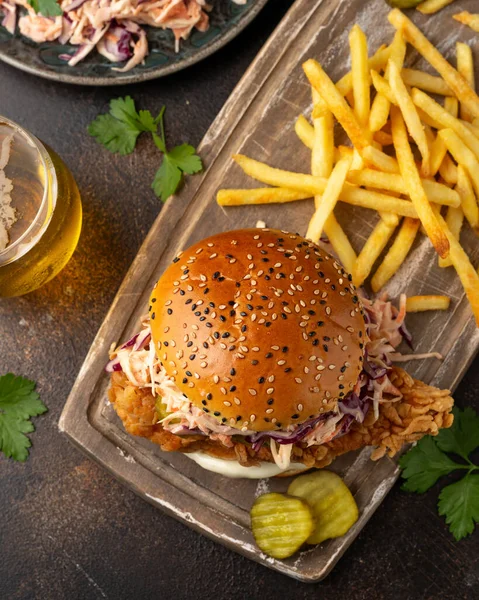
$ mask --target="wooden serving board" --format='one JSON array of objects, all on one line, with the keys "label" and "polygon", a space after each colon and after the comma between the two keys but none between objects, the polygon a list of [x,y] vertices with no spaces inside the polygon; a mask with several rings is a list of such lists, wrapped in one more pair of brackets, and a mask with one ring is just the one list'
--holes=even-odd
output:
[{"label": "wooden serving board", "polygon": [[[282,205],[220,209],[214,199],[219,187],[249,187],[254,185],[229,158],[236,151],[290,170],[306,171],[310,161],[309,151],[295,138],[294,121],[301,111],[310,116],[310,91],[300,65],[308,57],[317,57],[335,80],[349,70],[348,31],[356,21],[369,36],[370,51],[391,40],[393,31],[386,18],[389,9],[383,0],[297,0],[244,76],[207,133],[199,149],[207,169],[203,175],[189,178],[179,195],[169,201],[154,224],[127,275],[81,369],[60,420],[60,427],[77,445],[143,498],[205,535],[254,560],[299,580],[313,582],[325,577],[359,533],[399,476],[397,463],[387,458],[375,463],[369,460],[369,449],[340,458],[331,467],[342,475],[356,497],[361,517],[345,537],[327,542],[282,562],[267,557],[255,546],[249,524],[249,510],[256,495],[267,490],[286,490],[288,480],[231,480],[204,470],[182,454],[161,452],[153,443],[127,435],[106,398],[108,377],[103,370],[111,343],[127,339],[138,329],[140,317],[145,313],[151,288],[178,250],[219,231],[254,226],[259,218],[272,227],[304,233],[313,208],[311,200]],[[452,269],[440,269],[428,240],[420,239],[396,277],[390,282],[389,291],[394,298],[399,294],[446,293],[453,299],[450,311],[411,316],[408,321],[418,352],[438,351],[445,357],[442,362],[435,359],[405,365],[411,374],[438,386],[455,388],[479,348],[479,337],[459,281]],[[473,8],[474,0],[463,0],[429,19],[413,12],[413,19],[448,58],[453,56],[456,39],[471,41],[476,34],[451,20],[451,13]],[[372,211],[340,206],[336,213],[357,250],[362,246],[377,217]],[[464,242],[476,264],[479,258],[477,238],[465,235]],[[414,52],[409,52],[409,65],[416,61]]]}]

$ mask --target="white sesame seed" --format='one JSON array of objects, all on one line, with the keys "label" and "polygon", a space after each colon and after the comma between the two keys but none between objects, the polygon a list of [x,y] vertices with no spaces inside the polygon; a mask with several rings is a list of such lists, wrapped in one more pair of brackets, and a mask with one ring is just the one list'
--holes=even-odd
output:
[{"label": "white sesame seed", "polygon": [[164,333],[167,333],[170,329],[170,327],[168,326],[164,328]]},{"label": "white sesame seed", "polygon": [[225,396],[227,393],[227,391],[225,387],[221,387],[220,390]]},{"label": "white sesame seed", "polygon": [[300,413],[303,409],[303,405],[302,404],[298,404],[297,409]]},{"label": "white sesame seed", "polygon": [[241,402],[239,398],[235,397],[233,399],[235,404],[237,405],[241,405]]},{"label": "white sesame seed", "polygon": [[254,348],[253,346],[251,350],[255,352],[257,352],[261,349],[259,347],[255,346]]},{"label": "white sesame seed", "polygon": [[278,363],[277,364],[280,366],[284,365],[287,362],[284,360],[280,360],[276,362]]},{"label": "white sesame seed", "polygon": [[323,371],[326,367],[323,365],[321,364],[316,366],[316,370],[321,371]]},{"label": "white sesame seed", "polygon": [[337,366],[333,364],[329,364],[331,365],[328,365],[329,370],[334,370],[336,367]]},{"label": "white sesame seed", "polygon": [[319,373],[315,376],[315,380],[318,381],[321,379],[322,374],[320,373]]},{"label": "white sesame seed", "polygon": [[268,381],[271,383],[275,380],[275,376],[273,375],[272,375],[268,377]]},{"label": "white sesame seed", "polygon": [[250,390],[248,390],[250,394],[250,395],[254,396],[258,394],[257,393],[255,389],[251,388],[248,389]]},{"label": "white sesame seed", "polygon": [[253,422],[255,421],[256,417],[257,416],[253,414],[251,415],[250,416],[250,421]]},{"label": "white sesame seed", "polygon": [[309,373],[309,369],[308,367],[304,367],[304,369],[303,369],[305,374],[308,374]]},{"label": "white sesame seed", "polygon": [[342,346],[341,350],[345,352],[348,350],[348,346],[347,345],[343,345],[345,346]]},{"label": "white sesame seed", "polygon": [[224,401],[223,404],[228,407],[232,406],[231,405],[231,402],[227,401]]},{"label": "white sesame seed", "polygon": [[302,379],[298,377],[296,377],[295,380],[296,383],[300,384],[302,383]]},{"label": "white sesame seed", "polygon": [[274,393],[274,387],[271,387],[266,390],[267,394],[271,394]]},{"label": "white sesame seed", "polygon": [[[271,414],[274,410],[273,408],[269,408],[267,409],[266,409],[265,413],[267,414]],[[272,421],[275,422],[276,422],[276,418],[275,420]]]},{"label": "white sesame seed", "polygon": [[213,380],[215,384],[218,384],[220,379],[219,380],[219,376],[218,375],[214,375]]},{"label": "white sesame seed", "polygon": [[272,348],[271,349],[275,350],[279,350],[279,346],[278,345],[274,345],[270,347]]},{"label": "white sesame seed", "polygon": [[226,349],[227,348],[226,344],[225,344],[221,342],[220,345],[220,346],[222,349]]},{"label": "white sesame seed", "polygon": [[326,314],[329,315],[331,314],[331,309],[328,305],[325,309]]}]

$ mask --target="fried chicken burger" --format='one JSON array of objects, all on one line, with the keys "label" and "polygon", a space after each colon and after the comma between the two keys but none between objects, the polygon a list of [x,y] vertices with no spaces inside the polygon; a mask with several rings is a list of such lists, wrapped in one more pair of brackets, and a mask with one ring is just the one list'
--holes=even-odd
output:
[{"label": "fried chicken burger", "polygon": [[399,310],[383,297],[372,301],[359,294],[342,266],[320,247],[298,235],[271,229],[245,229],[215,235],[178,254],[152,290],[148,315],[139,334],[112,352],[107,369],[112,374],[109,397],[128,432],[150,439],[165,451],[179,451],[187,454],[205,468],[234,477],[262,477],[327,466],[337,455],[367,446],[373,446],[372,459],[396,454],[404,444],[452,425],[450,393],[414,380],[403,370],[393,366],[397,347],[403,339],[410,341],[405,325],[405,298],[401,298]]}]

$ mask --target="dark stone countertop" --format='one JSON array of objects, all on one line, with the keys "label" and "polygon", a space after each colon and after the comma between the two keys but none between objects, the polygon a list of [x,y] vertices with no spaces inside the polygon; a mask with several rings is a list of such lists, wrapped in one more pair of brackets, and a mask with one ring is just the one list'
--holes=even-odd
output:
[{"label": "dark stone countertop", "polygon": [[[57,425],[61,410],[90,345],[127,270],[161,205],[149,188],[157,163],[157,153],[149,141],[141,140],[136,153],[127,157],[111,156],[86,134],[85,127],[116,96],[131,94],[141,107],[153,110],[166,103],[168,136],[172,141],[198,143],[252,59],[290,4],[292,0],[272,0],[253,24],[226,48],[194,67],[165,79],[125,88],[80,88],[41,80],[0,64],[0,113],[20,123],[54,148],[71,168],[81,191],[84,210],[84,224],[79,246],[67,269],[42,289],[25,297],[0,300],[0,374],[10,370],[34,379],[50,412],[35,420],[31,458],[22,466],[0,456],[0,599],[8,600],[32,598],[61,599],[243,599],[323,598],[334,599],[438,599],[479,598],[479,534],[455,544],[436,508],[438,485],[421,497],[404,493],[396,486],[332,573],[323,583],[309,586],[284,577],[227,550],[169,518],[127,490],[79,452],[59,433]],[[457,404],[478,406],[479,363],[477,359],[456,393]]]}]

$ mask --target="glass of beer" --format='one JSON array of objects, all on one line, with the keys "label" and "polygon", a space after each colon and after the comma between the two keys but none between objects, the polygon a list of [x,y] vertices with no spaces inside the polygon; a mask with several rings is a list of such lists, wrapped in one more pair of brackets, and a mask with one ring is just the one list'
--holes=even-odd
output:
[{"label": "glass of beer", "polygon": [[38,288],[56,276],[68,262],[76,247],[81,230],[82,214],[80,195],[73,177],[59,156],[35,137],[13,122],[0,115],[0,297],[23,295]]}]

